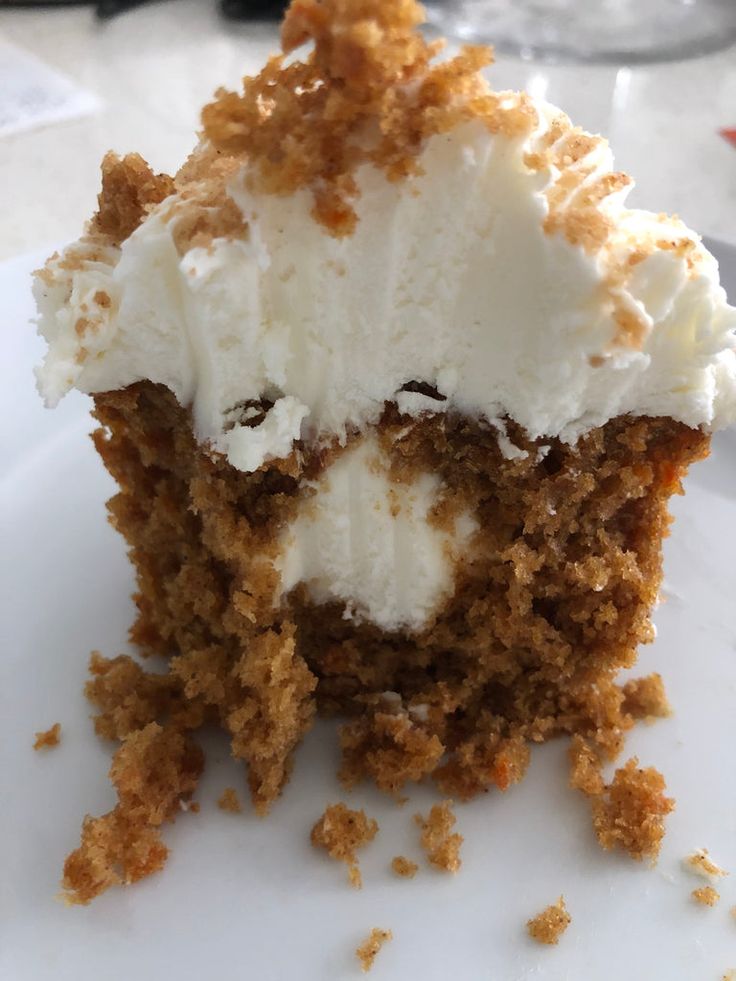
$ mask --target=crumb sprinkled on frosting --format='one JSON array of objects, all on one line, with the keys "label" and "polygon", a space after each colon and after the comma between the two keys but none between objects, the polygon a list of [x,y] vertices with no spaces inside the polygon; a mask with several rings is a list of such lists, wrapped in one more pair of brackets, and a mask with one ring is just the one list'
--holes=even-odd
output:
[{"label": "crumb sprinkled on frosting", "polygon": [[[313,193],[313,216],[336,237],[352,233],[357,220],[353,204],[359,192],[354,173],[360,164],[373,163],[393,182],[420,173],[417,157],[427,138],[472,119],[482,119],[491,131],[514,137],[528,135],[537,123],[537,114],[526,94],[492,93],[479,72],[493,61],[490,48],[465,45],[455,58],[432,64],[443,42],[426,42],[417,28],[424,18],[422,7],[412,0],[292,0],[280,31],[283,55],[272,57],[259,75],[244,78],[242,94],[220,90],[215,101],[203,109],[204,134],[219,151],[238,156],[246,155],[253,169],[251,180],[256,190],[284,195],[306,187]],[[313,50],[302,60],[286,63],[284,57],[306,42],[313,42]]]}]

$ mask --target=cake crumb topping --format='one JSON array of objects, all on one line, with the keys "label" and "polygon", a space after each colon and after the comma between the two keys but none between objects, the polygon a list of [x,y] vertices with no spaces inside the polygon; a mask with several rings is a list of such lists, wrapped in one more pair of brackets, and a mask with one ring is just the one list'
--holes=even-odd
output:
[{"label": "cake crumb topping", "polygon": [[234,813],[242,813],[242,806],[236,791],[234,787],[226,787],[223,791],[217,802],[218,807],[225,812]]},{"label": "cake crumb topping", "polygon": [[720,894],[711,886],[703,886],[693,890],[691,896],[696,903],[712,907],[716,905],[720,899]]},{"label": "cake crumb topping", "polygon": [[92,218],[91,231],[100,233],[114,243],[119,244],[130,236],[141,223],[150,209],[176,190],[173,178],[165,174],[155,174],[143,158],[138,153],[131,153],[121,158],[109,151],[102,160],[102,189],[98,197],[98,213]]},{"label": "cake crumb topping", "polygon": [[[537,123],[537,114],[526,94],[491,92],[479,72],[493,61],[490,48],[466,45],[451,59],[432,65],[444,42],[427,42],[417,29],[425,16],[416,0],[292,0],[280,29],[283,55],[272,57],[258,76],[244,78],[242,94],[220,90],[214,102],[204,108],[202,116],[205,137],[222,153],[248,157],[254,189],[286,196],[306,187],[313,195],[313,216],[334,236],[348,235],[355,229],[356,169],[365,162],[378,166],[392,182],[421,173],[416,158],[428,138],[472,119],[481,119],[490,131],[514,138],[528,135]],[[286,63],[285,57],[309,41],[314,47],[304,60]]]},{"label": "cake crumb topping", "polygon": [[397,856],[393,858],[391,865],[392,871],[398,876],[402,878],[414,878],[419,868],[415,862],[403,856]]},{"label": "cake crumb topping", "polygon": [[33,745],[33,749],[37,751],[52,749],[59,745],[60,741],[61,725],[57,722],[52,725],[48,730],[36,732]]},{"label": "cake crumb topping", "polygon": [[355,888],[362,888],[362,879],[356,854],[357,850],[370,843],[375,837],[379,829],[377,821],[367,817],[363,810],[353,810],[341,803],[329,805],[320,819],[315,823],[310,836],[312,844],[315,848],[324,848],[333,859],[345,862],[348,867],[348,877],[351,885]]},{"label": "cake crumb topping", "polygon": [[561,936],[567,929],[571,922],[571,917],[566,908],[563,896],[560,896],[557,902],[549,906],[536,916],[527,922],[527,930],[530,936],[539,943],[549,945],[557,945]]},{"label": "cake crumb topping", "polygon": [[459,833],[451,833],[457,819],[452,811],[453,803],[450,799],[433,806],[425,820],[420,814],[415,815],[415,821],[421,829],[421,844],[427,855],[430,864],[443,871],[454,873],[458,871],[462,863],[460,856],[460,848],[464,839]]},{"label": "cake crumb topping", "polygon": [[369,936],[356,950],[356,956],[360,962],[362,971],[367,972],[372,968],[375,958],[385,943],[393,939],[392,931],[378,928],[373,928]]}]

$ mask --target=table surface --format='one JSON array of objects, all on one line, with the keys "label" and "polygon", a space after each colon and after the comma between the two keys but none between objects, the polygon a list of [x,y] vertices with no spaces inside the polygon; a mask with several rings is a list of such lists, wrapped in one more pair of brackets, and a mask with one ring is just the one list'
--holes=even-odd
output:
[{"label": "table surface", "polygon": [[[3,10],[0,14],[0,38],[31,52],[101,98],[103,108],[93,115],[0,139],[0,260],[52,243],[75,238],[94,208],[101,156],[108,150],[141,152],[156,170],[174,171],[192,148],[199,110],[219,85],[237,86],[240,76],[254,72],[277,46],[276,25],[265,23],[232,24],[219,18],[215,0],[179,0],[143,6],[104,23],[97,22],[90,7]],[[697,232],[736,242],[736,151],[718,131],[736,125],[736,48],[718,54],[684,62],[635,67],[548,66],[500,56],[489,74],[496,88],[526,88],[560,106],[581,126],[609,137],[619,166],[636,177],[637,185],[630,199],[633,205],[680,214]]]}]

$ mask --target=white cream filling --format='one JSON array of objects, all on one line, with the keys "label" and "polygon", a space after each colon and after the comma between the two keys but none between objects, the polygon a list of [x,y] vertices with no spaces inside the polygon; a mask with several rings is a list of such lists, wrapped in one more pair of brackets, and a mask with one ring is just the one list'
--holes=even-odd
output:
[{"label": "white cream filling", "polygon": [[457,516],[452,534],[428,522],[428,515],[441,492],[441,480],[434,474],[422,473],[410,486],[390,481],[386,462],[374,438],[369,436],[344,451],[313,486],[314,493],[302,499],[300,514],[283,534],[281,555],[277,565],[281,573],[283,596],[299,583],[305,583],[311,600],[317,604],[334,601],[346,604],[346,615],[357,620],[365,619],[387,630],[409,629],[416,632],[428,624],[440,605],[453,594],[456,566],[478,525],[474,517],[466,512]]}]

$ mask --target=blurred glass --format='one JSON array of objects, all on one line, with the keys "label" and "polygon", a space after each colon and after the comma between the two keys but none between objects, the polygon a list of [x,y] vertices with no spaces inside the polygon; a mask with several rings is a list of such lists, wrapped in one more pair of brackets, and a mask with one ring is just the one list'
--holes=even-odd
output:
[{"label": "blurred glass", "polygon": [[444,34],[468,42],[492,43],[498,49],[531,59],[629,63],[678,59],[697,56],[736,44],[736,0],[426,0],[429,23]]}]

